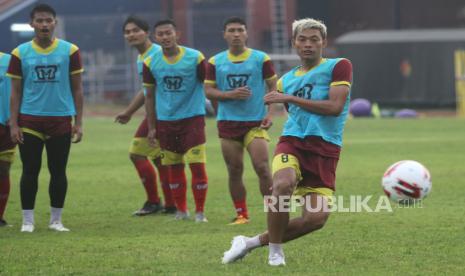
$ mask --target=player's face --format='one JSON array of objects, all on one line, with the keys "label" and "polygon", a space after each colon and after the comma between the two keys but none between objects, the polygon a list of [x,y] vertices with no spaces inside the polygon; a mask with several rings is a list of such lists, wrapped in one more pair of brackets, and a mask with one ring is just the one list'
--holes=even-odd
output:
[{"label": "player's face", "polygon": [[148,33],[143,30],[133,23],[128,23],[124,28],[124,37],[128,43],[128,44],[132,46],[136,46],[144,44],[148,38]]},{"label": "player's face", "polygon": [[322,51],[326,44],[326,40],[322,38],[320,31],[316,29],[305,29],[297,34],[293,41],[293,45],[297,52],[300,58],[306,60],[319,60],[322,56]]},{"label": "player's face", "polygon": [[160,45],[165,49],[169,49],[177,46],[177,38],[178,38],[176,30],[174,26],[170,24],[165,24],[167,25],[161,25],[157,27],[156,28],[154,34],[156,42]]},{"label": "player's face", "polygon": [[30,23],[31,26],[34,30],[35,34],[38,39],[50,39],[53,37],[53,33],[57,22],[55,18],[51,13],[45,12],[36,12],[33,17]]},{"label": "player's face", "polygon": [[243,25],[239,23],[231,23],[226,26],[224,33],[224,38],[227,42],[229,47],[244,47],[246,43],[248,37],[246,27]]}]

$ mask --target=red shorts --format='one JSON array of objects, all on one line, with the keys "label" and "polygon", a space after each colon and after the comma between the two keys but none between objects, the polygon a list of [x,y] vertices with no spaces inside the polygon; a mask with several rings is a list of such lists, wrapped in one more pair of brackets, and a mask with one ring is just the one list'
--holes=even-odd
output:
[{"label": "red shorts", "polygon": [[10,128],[7,126],[0,124],[0,152],[1,152],[14,149],[15,145],[12,141],[11,139],[10,132]]},{"label": "red shorts", "polygon": [[146,116],[140,124],[134,136],[134,137],[141,138],[147,138],[148,134],[148,128],[147,119]]},{"label": "red shorts", "polygon": [[327,188],[335,190],[336,169],[340,153],[340,147],[322,140],[320,137],[312,136],[307,137],[304,139],[288,136],[281,136],[275,151],[275,155],[280,154],[289,154],[295,156],[298,160],[301,173],[302,179],[297,185],[315,188]]},{"label": "red shorts", "polygon": [[205,120],[204,116],[198,116],[174,121],[157,121],[157,128],[156,133],[161,149],[181,154],[183,154],[193,147],[204,144],[206,142],[205,131]]},{"label": "red shorts", "polygon": [[243,121],[218,121],[217,125],[219,137],[222,138],[230,139],[242,142],[246,134],[252,129],[260,126],[262,121],[241,122]]},{"label": "red shorts", "polygon": [[72,116],[38,116],[19,114],[18,125],[22,128],[26,128],[50,137],[59,136],[66,134],[71,133],[72,129],[71,120],[72,122]]}]

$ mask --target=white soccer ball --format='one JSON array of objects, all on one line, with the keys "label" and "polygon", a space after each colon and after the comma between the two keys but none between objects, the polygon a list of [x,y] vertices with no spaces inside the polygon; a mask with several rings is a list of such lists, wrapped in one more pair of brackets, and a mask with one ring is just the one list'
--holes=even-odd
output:
[{"label": "white soccer ball", "polygon": [[431,191],[432,187],[431,174],[423,165],[416,161],[408,160],[404,160],[395,163],[388,168],[384,174],[382,180],[382,186],[386,195],[393,201],[403,204],[408,204],[425,198]]}]

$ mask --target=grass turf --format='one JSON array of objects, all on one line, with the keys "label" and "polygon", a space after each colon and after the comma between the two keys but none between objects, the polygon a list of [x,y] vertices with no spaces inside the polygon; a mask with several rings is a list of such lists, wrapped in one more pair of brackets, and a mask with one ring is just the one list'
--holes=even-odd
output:
[{"label": "grass turf", "polygon": [[[264,230],[266,223],[258,188],[258,183],[247,156],[244,180],[248,190],[248,200],[252,221],[249,225],[227,226],[234,213],[227,186],[227,176],[213,119],[207,122],[208,139],[207,144],[209,184],[206,213],[210,223],[197,225],[192,221],[173,221],[172,217],[159,215],[144,217],[131,217],[131,213],[142,205],[145,199],[143,189],[128,158],[127,149],[140,118],[135,118],[126,126],[115,125],[110,118],[96,117],[86,119],[84,139],[81,144],[73,145],[68,170],[69,187],[64,216],[64,224],[72,230],[68,233],[57,233],[46,230],[49,217],[48,174],[44,160],[36,206],[36,231],[31,234],[20,233],[21,218],[19,196],[20,159],[16,160],[12,168],[12,183],[10,198],[5,217],[13,227],[0,228],[0,274],[38,274],[115,275],[176,274],[180,275],[255,274],[287,273],[297,275],[349,275],[353,274],[374,275],[393,275],[398,274],[417,275],[436,274],[463,275],[465,271],[463,261],[465,225],[464,220],[463,167],[465,152],[465,134],[464,121],[452,118],[404,120],[386,119],[360,119],[348,121],[345,133],[344,146],[337,173],[337,195],[373,195],[373,199],[383,194],[380,184],[382,174],[389,165],[402,159],[412,159],[423,163],[432,173],[433,191],[420,208],[400,208],[393,204],[393,212],[369,213],[333,213],[323,229],[285,245],[287,267],[271,268],[267,265],[267,248],[257,249],[237,264],[223,265],[219,262],[223,252],[229,248],[231,238],[238,234],[253,235]],[[280,132],[283,119],[277,119],[271,133],[273,141],[269,146],[273,149]],[[188,188],[189,206],[192,212],[193,205],[192,194]],[[377,204],[375,200],[368,203],[372,208]]]}]

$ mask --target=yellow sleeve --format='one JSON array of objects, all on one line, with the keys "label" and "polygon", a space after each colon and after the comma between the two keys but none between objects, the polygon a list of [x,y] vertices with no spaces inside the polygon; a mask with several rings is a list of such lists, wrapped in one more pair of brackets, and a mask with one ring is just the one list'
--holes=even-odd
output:
[{"label": "yellow sleeve", "polygon": [[283,93],[284,92],[283,89],[282,78],[280,78],[277,82],[277,88],[278,92],[279,92]]}]

